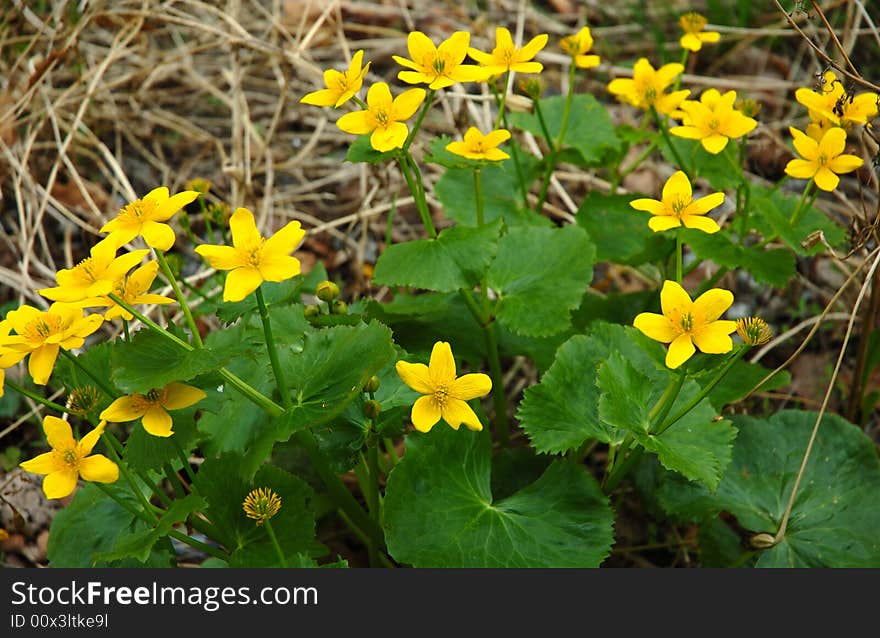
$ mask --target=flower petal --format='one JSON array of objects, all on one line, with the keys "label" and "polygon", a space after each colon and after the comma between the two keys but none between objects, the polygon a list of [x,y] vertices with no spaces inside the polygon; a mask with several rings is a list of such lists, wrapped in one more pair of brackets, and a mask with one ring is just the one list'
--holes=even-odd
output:
[{"label": "flower petal", "polygon": [[235,248],[228,246],[212,245],[204,244],[196,247],[195,252],[205,259],[211,267],[217,270],[231,270],[244,265],[239,252]]},{"label": "flower petal", "polygon": [[49,474],[66,468],[66,465],[60,461],[59,457],[55,452],[51,451],[41,454],[27,461],[20,463],[20,467],[26,471],[31,473],[43,475]]},{"label": "flower petal", "polygon": [[286,256],[290,254],[300,243],[306,234],[299,221],[291,221],[267,239],[263,247],[263,255],[276,254]]},{"label": "flower petal", "polygon": [[329,89],[321,89],[307,94],[300,99],[300,103],[324,107],[334,106],[336,102],[338,93],[337,91]]},{"label": "flower petal", "polygon": [[199,388],[178,382],[173,382],[165,386],[165,394],[162,403],[163,407],[169,410],[173,410],[182,409],[196,404],[207,396],[205,392]]},{"label": "flower petal", "polygon": [[76,487],[78,478],[78,473],[75,469],[69,468],[50,473],[44,478],[42,486],[44,493],[48,499],[54,499],[63,498],[71,494]]},{"label": "flower petal", "polygon": [[51,375],[59,350],[59,345],[55,344],[48,344],[39,347],[31,352],[28,363],[28,370],[34,383],[38,385],[45,385]]},{"label": "flower petal", "polygon": [[714,288],[705,292],[694,301],[693,306],[694,322],[697,327],[718,320],[725,311],[733,304],[734,298],[733,294],[729,291],[724,289]]},{"label": "flower petal", "polygon": [[850,172],[862,166],[864,162],[862,159],[854,155],[846,154],[842,154],[827,163],[827,167],[834,173],[841,174]]},{"label": "flower petal", "polygon": [[670,343],[682,332],[674,327],[672,323],[666,316],[653,313],[644,312],[637,315],[633,323],[634,327],[650,338],[663,343]]},{"label": "flower petal", "polygon": [[260,264],[259,271],[264,281],[279,282],[292,278],[301,273],[301,265],[299,260],[295,257],[283,255],[275,256],[270,255],[262,258]]},{"label": "flower petal", "polygon": [[119,469],[117,465],[109,459],[103,455],[98,454],[82,459],[79,464],[79,473],[82,478],[87,481],[103,483],[112,483],[117,481],[119,476]]},{"label": "flower petal", "polygon": [[839,155],[844,151],[846,143],[846,131],[838,127],[832,127],[824,134],[818,146],[818,153],[827,157],[835,157]]},{"label": "flower petal", "polygon": [[394,119],[398,121],[406,120],[413,116],[418,109],[422,104],[426,96],[426,90],[419,88],[413,88],[405,91],[398,96],[393,101]]},{"label": "flower petal", "polygon": [[199,196],[198,191],[184,191],[176,194],[164,201],[160,203],[157,210],[151,218],[155,221],[167,221],[182,208],[193,201]]},{"label": "flower petal", "polygon": [[98,415],[100,419],[116,423],[121,423],[134,420],[143,416],[145,412],[143,406],[144,402],[136,400],[136,394],[129,396],[124,396],[116,399]]},{"label": "flower petal", "polygon": [[467,401],[468,400],[485,396],[491,392],[492,386],[491,378],[487,375],[482,373],[466,374],[456,379],[449,388],[449,396]]},{"label": "flower petal", "polygon": [[816,165],[814,162],[801,159],[791,159],[786,165],[784,172],[790,176],[799,179],[811,179],[816,172]]},{"label": "flower petal", "polygon": [[384,152],[399,148],[403,146],[409,132],[408,127],[403,122],[392,122],[386,129],[376,128],[371,135],[371,145],[376,151]]},{"label": "flower petal", "polygon": [[651,213],[653,215],[669,215],[669,212],[664,204],[660,201],[648,198],[642,198],[631,201],[629,204],[634,209]]},{"label": "flower petal", "polygon": [[670,345],[666,357],[665,362],[667,366],[672,369],[676,369],[689,359],[695,353],[695,349],[690,335],[686,333],[679,335]]},{"label": "flower petal", "polygon": [[655,232],[660,232],[681,226],[681,220],[677,217],[669,215],[663,215],[659,216],[653,217],[648,220],[649,228]]},{"label": "flower petal", "polygon": [[697,199],[692,204],[693,209],[702,214],[704,214],[713,209],[719,206],[724,202],[725,196],[724,192],[716,192]]},{"label": "flower petal", "polygon": [[437,49],[428,36],[419,31],[412,31],[407,38],[407,48],[411,59],[420,64],[425,58],[433,58],[437,53]]},{"label": "flower petal", "polygon": [[345,132],[356,135],[362,135],[370,133],[374,130],[374,124],[372,119],[369,115],[368,111],[363,110],[344,114],[336,122],[338,128]]},{"label": "flower petal", "polygon": [[705,150],[711,154],[717,154],[724,150],[728,143],[729,139],[726,135],[716,134],[711,135],[701,139],[701,144]]},{"label": "flower petal", "polygon": [[176,237],[172,228],[166,224],[150,220],[143,223],[140,233],[149,246],[158,250],[167,251],[174,245]]},{"label": "flower petal", "polygon": [[71,427],[68,422],[54,416],[48,415],[43,419],[43,428],[50,447],[57,450],[73,450],[76,446],[76,442],[73,436]]},{"label": "flower petal", "polygon": [[830,192],[837,188],[839,184],[839,177],[826,167],[822,165],[816,173],[813,178],[817,186],[821,189]]},{"label": "flower petal", "polygon": [[456,367],[449,342],[439,341],[434,344],[430,358],[429,365],[429,372],[433,387],[438,387],[442,385],[450,385],[454,382],[456,374]]},{"label": "flower petal", "polygon": [[462,423],[466,425],[470,430],[477,431],[481,431],[483,427],[477,416],[471,408],[465,401],[450,397],[441,409],[441,416],[453,429],[458,430]]},{"label": "flower petal", "polygon": [[142,419],[143,428],[150,434],[159,437],[168,437],[172,435],[172,419],[165,409],[158,405],[154,405],[147,410]]},{"label": "flower petal", "polygon": [[684,214],[681,217],[681,221],[684,227],[694,229],[700,230],[708,234],[712,234],[719,231],[720,227],[715,220],[707,216],[702,215]]},{"label": "flower petal", "polygon": [[530,60],[547,45],[549,34],[539,34],[533,38],[520,49],[519,56],[519,60],[524,61]]},{"label": "flower petal", "polygon": [[448,58],[453,65],[460,65],[466,56],[470,41],[470,33],[466,31],[458,31],[453,33],[450,37],[441,43],[437,48],[438,55]]},{"label": "flower petal", "polygon": [[90,454],[103,433],[107,421],[102,421],[100,425],[92,430],[84,436],[76,446],[80,458],[84,458]]},{"label": "flower petal", "polygon": [[428,366],[421,363],[411,363],[401,360],[396,363],[395,368],[402,381],[410,388],[422,394],[431,394],[436,390],[431,380]]},{"label": "flower petal", "polygon": [[793,127],[789,127],[789,131],[793,138],[793,144],[797,152],[805,159],[810,160],[814,160],[818,157],[819,147],[818,143],[804,133]]},{"label": "flower petal", "polygon": [[661,306],[663,314],[668,317],[678,316],[681,314],[691,312],[693,304],[689,295],[677,282],[670,280],[666,280],[661,290]]},{"label": "flower petal", "polygon": [[732,350],[733,344],[729,335],[736,329],[736,322],[732,321],[715,321],[701,327],[693,332],[693,339],[696,345],[702,352],[710,354],[721,354],[726,353]]},{"label": "flower petal", "polygon": [[692,195],[692,188],[687,176],[683,171],[679,170],[674,173],[667,181],[664,186],[662,192],[662,200],[666,205],[671,207],[671,203],[677,200],[681,200],[686,202],[690,202]]},{"label": "flower petal", "polygon": [[238,249],[248,249],[255,245],[258,246],[262,243],[262,237],[257,229],[253,213],[246,208],[238,207],[229,219],[229,225],[231,230],[233,245]]},{"label": "flower petal", "polygon": [[439,407],[434,400],[434,396],[422,396],[414,403],[411,414],[411,419],[415,428],[422,432],[428,432],[441,419],[441,412]]},{"label": "flower petal", "polygon": [[264,280],[259,270],[252,267],[243,267],[232,270],[227,274],[224,287],[223,302],[236,302],[242,300],[257,289]]}]

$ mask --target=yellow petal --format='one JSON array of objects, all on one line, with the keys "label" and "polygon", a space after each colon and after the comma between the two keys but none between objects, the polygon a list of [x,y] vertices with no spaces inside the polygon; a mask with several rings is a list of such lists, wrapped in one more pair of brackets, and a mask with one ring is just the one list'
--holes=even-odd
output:
[{"label": "yellow petal", "polygon": [[441,416],[453,429],[458,430],[462,423],[466,425],[470,430],[477,431],[482,430],[482,425],[477,416],[467,403],[462,400],[450,397],[441,409]]},{"label": "yellow petal", "polygon": [[702,43],[700,39],[696,35],[691,33],[687,33],[680,37],[680,45],[684,48],[696,53],[698,51],[702,48]]},{"label": "yellow petal", "polygon": [[146,402],[135,399],[135,395],[130,396],[124,396],[116,399],[106,408],[100,413],[99,418],[105,420],[117,423],[127,422],[142,417],[145,412],[144,406]]},{"label": "yellow petal", "polygon": [[718,154],[726,148],[729,140],[727,136],[719,134],[715,134],[701,139],[701,144],[706,151],[712,154]]},{"label": "yellow petal", "polygon": [[494,61],[494,57],[489,53],[484,52],[479,50],[469,46],[468,55],[473,59],[479,63],[484,66],[490,66]]},{"label": "yellow petal", "polygon": [[719,206],[724,202],[725,196],[724,192],[716,192],[697,199],[692,204],[692,208],[699,213],[704,214],[713,209]]},{"label": "yellow petal", "polygon": [[151,218],[155,221],[167,221],[182,208],[196,199],[200,194],[196,191],[183,191],[172,196],[166,200],[160,203],[156,212]]},{"label": "yellow petal", "polygon": [[306,234],[299,221],[291,221],[266,240],[263,249],[263,255],[279,255],[288,256],[300,243]]},{"label": "yellow petal", "polygon": [[697,326],[718,320],[725,311],[733,304],[734,298],[733,294],[727,290],[715,288],[705,292],[694,301],[693,306],[694,321]]},{"label": "yellow petal", "polygon": [[549,34],[539,34],[533,38],[526,44],[522,48],[519,53],[519,57],[521,61],[531,60],[539,52],[546,46],[549,38]]},{"label": "yellow petal", "polygon": [[371,145],[376,151],[384,152],[392,150],[396,148],[401,148],[404,144],[409,132],[408,127],[403,122],[393,122],[385,129],[378,128],[374,130],[371,136]]},{"label": "yellow petal", "polygon": [[421,394],[431,394],[436,390],[431,380],[428,366],[421,363],[411,363],[401,360],[396,363],[395,368],[402,381],[410,388]]},{"label": "yellow petal", "polygon": [[820,189],[830,192],[837,188],[839,184],[839,177],[826,167],[824,166],[819,168],[819,169],[813,177],[816,184]]},{"label": "yellow petal", "polygon": [[680,227],[682,225],[679,218],[669,215],[663,215],[650,218],[648,221],[649,228],[655,232],[660,232],[674,228]]},{"label": "yellow petal", "polygon": [[808,160],[815,160],[818,156],[819,144],[804,133],[793,127],[789,127],[789,131],[793,138],[793,144],[797,152],[804,158]]},{"label": "yellow petal", "polygon": [[698,34],[698,37],[705,43],[715,43],[720,41],[720,33],[712,31],[706,31]]},{"label": "yellow petal", "polygon": [[651,213],[653,215],[668,215],[669,213],[665,205],[660,201],[648,198],[642,198],[631,201],[629,204],[634,209]]},{"label": "yellow petal", "polygon": [[145,195],[142,199],[146,200],[148,199],[153,200],[159,203],[169,199],[170,193],[169,188],[162,186],[153,189]]},{"label": "yellow petal", "polygon": [[687,228],[700,230],[706,233],[711,234],[718,232],[720,228],[716,221],[709,217],[704,215],[682,214],[681,219],[682,225]]},{"label": "yellow petal", "polygon": [[434,344],[430,358],[429,365],[429,371],[433,387],[438,387],[442,385],[449,385],[454,382],[456,374],[456,370],[454,358],[452,354],[451,347],[448,342],[439,341]]},{"label": "yellow petal", "polygon": [[355,111],[343,115],[338,119],[336,123],[339,129],[350,134],[359,135],[368,134],[374,130],[374,124],[372,119],[367,111]]},{"label": "yellow petal", "polygon": [[384,82],[376,82],[368,88],[367,101],[370,110],[374,111],[378,109],[389,110],[393,102],[389,86]]},{"label": "yellow petal", "polygon": [[818,152],[821,157],[823,155],[829,158],[838,156],[844,151],[846,143],[846,133],[844,129],[837,127],[831,127],[824,135],[818,146]]},{"label": "yellow petal", "polygon": [[142,226],[141,233],[148,246],[158,250],[167,251],[175,244],[175,234],[172,228],[166,224],[154,221],[145,221]]},{"label": "yellow petal", "polygon": [[483,154],[483,159],[490,161],[502,161],[507,159],[511,156],[502,150],[495,148],[490,148],[485,150]]},{"label": "yellow petal", "polygon": [[677,282],[670,280],[666,280],[661,290],[661,306],[663,314],[668,317],[677,316],[683,313],[687,313],[692,310],[693,304],[687,292]]},{"label": "yellow petal", "polygon": [[492,386],[491,378],[487,375],[482,373],[470,373],[462,376],[456,379],[449,387],[449,396],[464,400],[464,401],[485,396],[491,392]]},{"label": "yellow petal", "polygon": [[172,435],[172,419],[165,409],[158,405],[154,405],[147,410],[142,419],[143,428],[150,434],[159,437],[168,437]]},{"label": "yellow petal", "polygon": [[393,55],[391,56],[397,63],[406,68],[415,71],[421,71],[422,67],[421,65],[401,56]]},{"label": "yellow petal", "polygon": [[693,126],[677,126],[669,129],[670,133],[679,137],[687,139],[703,139],[704,133],[702,130]]},{"label": "yellow petal", "polygon": [[808,179],[812,178],[816,171],[816,166],[814,162],[798,159],[792,159],[787,164],[784,170],[785,173],[790,176],[799,179]]},{"label": "yellow petal", "polygon": [[69,423],[57,417],[49,415],[43,419],[43,429],[50,447],[59,450],[73,450],[76,446],[76,442],[73,437],[72,430]]},{"label": "yellow petal", "polygon": [[502,129],[498,129],[489,132],[485,135],[484,140],[485,145],[489,147],[496,147],[508,140],[511,136],[510,130]]},{"label": "yellow petal", "polygon": [[733,112],[725,128],[725,134],[731,138],[738,138],[746,135],[756,128],[757,124],[757,120],[746,116],[738,112]]},{"label": "yellow petal", "polygon": [[34,383],[38,385],[45,385],[51,375],[59,350],[59,346],[54,344],[40,346],[31,353],[28,362],[28,369]]},{"label": "yellow petal", "polygon": [[31,473],[45,475],[66,468],[65,464],[61,462],[58,455],[50,451],[39,455],[27,461],[20,463],[20,466],[26,471]]},{"label": "yellow petal", "polygon": [[30,322],[40,317],[42,311],[25,304],[16,309],[8,312],[6,319],[13,328],[19,334],[23,334],[27,331],[27,327]]},{"label": "yellow petal", "polygon": [[223,298],[224,302],[237,302],[242,300],[257,289],[264,281],[258,269],[250,267],[243,267],[230,271],[227,275],[224,287],[224,291]]},{"label": "yellow petal", "polygon": [[601,61],[599,55],[576,55],[575,58],[575,66],[579,68],[591,68],[599,65]]},{"label": "yellow petal", "polygon": [[229,224],[232,236],[233,244],[237,249],[247,250],[262,243],[262,237],[257,229],[254,217],[251,211],[242,207],[238,207],[229,220]]},{"label": "yellow petal", "polygon": [[92,430],[83,437],[77,445],[77,451],[80,458],[86,457],[91,453],[104,431],[104,427],[107,421],[103,421],[100,425]]},{"label": "yellow petal", "polygon": [[437,49],[431,40],[423,33],[419,31],[413,31],[408,35],[407,42],[407,46],[410,57],[413,61],[420,62],[426,59],[433,59],[437,53]]},{"label": "yellow petal", "polygon": [[850,172],[862,166],[864,162],[862,159],[856,156],[848,154],[842,154],[828,162],[827,166],[833,173],[841,174]]},{"label": "yellow petal", "polygon": [[163,399],[162,404],[166,409],[173,410],[182,409],[191,406],[205,398],[207,396],[205,392],[199,388],[178,382],[172,382],[165,387],[166,392]]},{"label": "yellow petal", "polygon": [[466,31],[457,31],[439,45],[437,49],[439,55],[443,56],[448,58],[452,64],[457,65],[461,64],[465,57],[469,47],[470,37],[470,33]]},{"label": "yellow petal", "polygon": [[685,333],[678,336],[670,345],[666,357],[665,362],[667,366],[672,369],[676,369],[689,359],[695,352],[695,348],[689,334]]},{"label": "yellow petal", "polygon": [[63,498],[71,494],[77,486],[78,474],[75,469],[66,468],[52,473],[51,473],[44,478],[42,487],[45,495],[49,499],[54,499]]},{"label": "yellow petal", "polygon": [[283,255],[275,256],[269,255],[263,257],[260,262],[259,273],[264,281],[277,282],[281,282],[296,276],[301,273],[301,265],[299,259],[289,256]]},{"label": "yellow petal", "polygon": [[101,454],[97,454],[81,460],[79,464],[79,473],[82,478],[87,481],[103,483],[112,483],[117,481],[119,476],[119,469],[117,465],[109,459]]},{"label": "yellow petal", "polygon": [[669,206],[674,202],[678,200],[686,202],[690,202],[692,195],[692,190],[691,185],[686,175],[683,171],[679,170],[674,173],[667,181],[664,186],[662,192],[662,201]]},{"label": "yellow petal", "polygon": [[633,323],[634,327],[650,338],[663,343],[670,343],[682,332],[676,329],[668,318],[663,315],[645,312],[637,315]]},{"label": "yellow petal", "polygon": [[722,354],[731,351],[733,346],[732,341],[729,335],[736,329],[736,322],[730,321],[716,321],[699,328],[693,332],[693,339],[696,345],[702,352],[710,354]]},{"label": "yellow petal", "polygon": [[434,400],[433,396],[422,396],[414,403],[411,414],[411,417],[414,427],[421,432],[428,432],[438,422],[441,417],[441,412],[439,407]]},{"label": "yellow petal", "polygon": [[337,91],[326,89],[321,89],[307,94],[300,99],[300,103],[324,107],[334,106],[337,99]]}]

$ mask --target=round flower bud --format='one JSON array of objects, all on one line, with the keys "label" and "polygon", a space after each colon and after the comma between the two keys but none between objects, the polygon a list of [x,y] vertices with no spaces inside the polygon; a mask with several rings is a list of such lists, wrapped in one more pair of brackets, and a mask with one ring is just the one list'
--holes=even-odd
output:
[{"label": "round flower bud", "polygon": [[381,412],[381,406],[379,402],[374,400],[369,400],[364,403],[363,407],[363,411],[364,415],[371,419],[377,418]]},{"label": "round flower bud", "polygon": [[768,549],[776,545],[776,540],[774,536],[768,533],[759,533],[749,537],[749,545],[754,548],[759,549]]},{"label": "round flower bud", "polygon": [[304,315],[306,318],[317,317],[320,313],[320,308],[316,305],[307,305],[304,310]]},{"label": "round flower bud", "polygon": [[331,308],[331,313],[338,315],[344,315],[348,314],[348,306],[344,301],[338,300],[333,301]]},{"label": "round flower bud", "polygon": [[316,292],[316,296],[321,300],[329,303],[336,299],[340,293],[339,287],[335,283],[328,280],[324,280],[317,285]]},{"label": "round flower bud", "polygon": [[375,393],[379,389],[380,385],[380,380],[377,375],[373,375],[367,382],[364,387],[364,392],[371,393]]}]

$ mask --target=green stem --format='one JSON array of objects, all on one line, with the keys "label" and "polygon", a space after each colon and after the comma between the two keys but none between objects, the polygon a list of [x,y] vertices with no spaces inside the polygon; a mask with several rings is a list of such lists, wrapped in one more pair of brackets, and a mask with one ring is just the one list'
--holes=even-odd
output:
[{"label": "green stem", "polygon": [[37,394],[30,391],[7,378],[5,382],[5,386],[37,402],[58,412],[63,413],[68,412],[68,408],[57,403],[51,401]]},{"label": "green stem", "polygon": [[394,467],[398,463],[400,459],[395,447],[394,443],[391,438],[387,437],[383,437],[383,444],[384,448],[390,459],[391,463],[391,467]]},{"label": "green stem", "polygon": [[474,168],[473,172],[476,206],[476,220],[478,226],[484,226],[484,204],[482,187],[481,172],[480,168]]},{"label": "green stem", "polygon": [[368,105],[356,95],[353,95],[351,99],[363,109],[368,111]]},{"label": "green stem", "polygon": [[410,191],[414,198],[417,210],[427,232],[430,237],[436,237],[437,233],[430,215],[425,198],[415,181],[411,172],[409,164],[409,154],[398,156],[398,161],[405,180]]},{"label": "green stem", "polygon": [[93,373],[80,362],[77,357],[64,348],[60,349],[61,354],[71,361],[73,365],[81,371],[87,376],[109,397],[116,398],[117,394],[115,390],[107,384],[105,380]]},{"label": "green stem", "polygon": [[[269,414],[276,417],[281,415],[285,411],[282,407],[258,391],[224,367],[217,370],[227,383]],[[190,352],[195,351],[194,347],[163,328],[129,305],[115,294],[111,293],[107,295],[116,303],[132,314],[148,327],[172,342]]]},{"label": "green stem", "polygon": [[793,226],[797,224],[800,220],[807,207],[805,205],[807,198],[813,187],[814,183],[812,178],[806,185],[799,201],[789,220],[790,225]]},{"label": "green stem", "polygon": [[286,560],[272,526],[271,520],[267,518],[264,523],[264,525],[279,559],[281,566],[285,568],[287,567]]},{"label": "green stem", "polygon": [[124,336],[126,342],[129,343],[131,342],[131,337],[129,323],[127,319],[123,318],[123,322]]},{"label": "green stem", "polygon": [[414,125],[403,146],[402,151],[404,154],[408,154],[410,146],[412,145],[416,135],[420,129],[427,112],[430,108],[437,89],[430,89],[427,96],[424,104]]},{"label": "green stem", "polygon": [[683,252],[682,229],[680,225],[676,230],[675,266],[676,270],[676,282],[682,285],[683,277]]},{"label": "green stem", "polygon": [[203,343],[198,329],[193,316],[186,301],[186,299],[182,293],[176,278],[173,274],[162,250],[156,249],[155,252],[160,268],[168,282],[171,285],[178,302],[183,311],[194,341],[199,348],[203,347]]},{"label": "green stem", "polygon": [[498,113],[494,125],[494,129],[498,129],[500,125],[505,119],[505,114],[506,102],[508,91],[508,84],[510,73],[509,68],[504,77],[502,85],[502,90],[500,100],[498,103]]},{"label": "green stem", "polygon": [[102,437],[105,441],[107,451],[113,461],[118,467],[120,472],[133,493],[140,502],[143,509],[148,516],[152,514],[152,523],[155,523],[158,519],[149,502],[144,496],[125,464],[123,463],[114,446],[114,443],[121,445],[117,440],[112,443],[109,441],[116,438],[111,432],[104,430]]},{"label": "green stem", "polygon": [[284,408],[289,409],[292,405],[290,393],[278,355],[276,344],[273,334],[269,315],[262,291],[261,287],[257,287],[255,293],[264,333],[266,345],[273,371]]},{"label": "green stem", "polygon": [[[517,144],[512,142],[510,147],[521,196],[523,201],[523,205],[525,209],[529,208],[527,188],[525,182],[524,176],[519,157]],[[499,107],[499,112],[504,129],[510,131],[506,110],[501,107],[501,97],[495,85],[490,83],[490,87],[496,102]]]},{"label": "green stem", "polygon": [[196,478],[186,454],[181,445],[177,437],[171,437],[177,455],[182,464],[183,468],[192,484],[194,484]]},{"label": "green stem", "polygon": [[689,49],[683,47],[682,56],[680,62],[683,68],[682,74],[677,75],[675,82],[673,86],[673,92],[679,89],[683,73],[686,71],[689,54],[690,53]]},{"label": "green stem", "polygon": [[682,158],[677,149],[672,142],[666,126],[652,105],[651,110],[652,116],[666,143],[680,168],[685,174],[689,176],[691,172],[687,165]]},{"label": "green stem", "polygon": [[540,100],[535,100],[535,107],[549,146],[549,151],[546,159],[547,165],[535,209],[540,215],[547,196],[551,179],[556,166],[558,155],[562,147],[564,138],[567,131],[574,94],[574,82],[576,66],[572,63],[569,67],[569,84],[560,125],[560,129],[555,141],[550,139],[549,133],[540,110]]},{"label": "green stem", "polygon": [[186,494],[182,481],[177,473],[173,468],[170,463],[167,462],[163,464],[163,470],[167,479],[173,490],[176,498],[184,498]]}]

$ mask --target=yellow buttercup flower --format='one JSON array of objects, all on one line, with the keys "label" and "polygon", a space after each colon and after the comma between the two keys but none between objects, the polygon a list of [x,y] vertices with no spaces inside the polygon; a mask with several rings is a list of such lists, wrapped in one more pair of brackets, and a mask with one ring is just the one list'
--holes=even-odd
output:
[{"label": "yellow buttercup flower", "polygon": [[[172,304],[174,300],[165,296],[149,292],[158,272],[159,264],[155,261],[150,261],[130,274],[115,281],[112,292],[130,306],[142,304]],[[103,296],[93,300],[95,304],[108,307],[104,314],[105,321],[121,318],[125,320],[133,320],[133,315],[108,296]]]},{"label": "yellow buttercup flower", "polygon": [[661,291],[661,302],[662,314],[641,313],[634,319],[634,326],[651,339],[670,344],[665,361],[668,368],[676,369],[695,353],[695,346],[702,352],[712,354],[722,354],[732,350],[733,344],[729,335],[736,330],[736,321],[720,320],[721,315],[732,305],[734,298],[730,291],[719,289],[708,290],[693,301],[685,290],[677,282],[666,280]]},{"label": "yellow buttercup flower", "polygon": [[24,304],[17,309],[9,312],[6,319],[17,334],[4,338],[4,351],[0,356],[0,367],[9,367],[29,355],[28,368],[34,383],[38,385],[45,385],[50,377],[60,349],[69,350],[83,347],[85,337],[95,332],[103,322],[103,317],[93,314],[84,317],[82,308],[69,304],[53,303],[46,312]]},{"label": "yellow buttercup flower", "polygon": [[175,235],[173,229],[165,223],[184,206],[196,199],[200,193],[193,190],[180,192],[170,197],[168,187],[158,187],[148,193],[142,198],[128,204],[121,210],[117,217],[103,226],[100,232],[108,232],[118,247],[126,244],[138,236],[142,236],[149,247],[165,251],[169,250],[175,242]]},{"label": "yellow buttercup flower", "polygon": [[649,219],[649,227],[656,232],[681,226],[698,229],[711,234],[720,230],[719,224],[705,214],[722,204],[725,197],[724,192],[715,192],[695,200],[692,199],[692,187],[685,173],[677,170],[666,182],[662,191],[662,201],[647,198],[637,199],[630,202],[630,206],[639,210],[648,212],[655,216]]},{"label": "yellow buttercup flower", "polygon": [[690,94],[690,90],[681,90],[665,93],[666,89],[673,84],[675,77],[682,73],[684,69],[683,65],[679,63],[669,63],[656,70],[644,56],[635,62],[632,79],[620,78],[612,80],[607,89],[621,101],[646,110],[652,107],[659,113],[668,115],[675,111],[683,100]]},{"label": "yellow buttercup flower", "polygon": [[411,84],[427,84],[431,90],[442,89],[459,82],[484,81],[491,75],[486,70],[476,65],[462,64],[469,49],[470,33],[458,30],[437,47],[423,32],[415,31],[408,34],[407,45],[411,60],[397,55],[392,56],[395,61],[410,70],[398,72],[398,79]]},{"label": "yellow buttercup flower", "polygon": [[865,124],[878,113],[878,94],[871,92],[864,92],[857,95],[847,95],[843,83],[839,81],[833,71],[826,71],[824,75],[821,89],[817,92],[808,88],[800,88],[795,93],[796,100],[808,109],[811,120],[821,128],[829,128],[824,122],[848,129],[854,124]]},{"label": "yellow buttercup flower", "polygon": [[503,129],[494,130],[484,135],[475,127],[471,127],[465,132],[463,141],[453,141],[445,147],[447,151],[469,159],[480,160],[498,161],[510,158],[508,154],[496,148],[511,137],[510,131]]},{"label": "yellow buttercup flower", "polygon": [[722,152],[730,139],[737,139],[751,132],[757,125],[757,121],[735,109],[736,92],[732,90],[722,94],[713,88],[703,92],[699,101],[685,100],[678,107],[686,116],[683,125],[670,128],[669,132],[683,138],[700,140],[702,146],[709,153],[716,154]]},{"label": "yellow buttercup flower", "polygon": [[90,297],[105,295],[111,291],[115,282],[122,277],[134,266],[140,263],[149,250],[145,249],[131,251],[117,257],[117,244],[114,238],[106,237],[91,248],[89,257],[84,259],[72,268],[59,270],[56,274],[57,287],[40,289],[35,292],[53,301],[69,303],[79,302]]},{"label": "yellow buttercup flower", "polygon": [[371,134],[371,147],[378,151],[383,152],[403,147],[410,131],[404,121],[412,117],[425,99],[426,91],[420,88],[409,89],[393,99],[387,83],[377,82],[370,87],[367,94],[367,109],[346,114],[337,119],[337,126],[343,131],[357,135]]},{"label": "yellow buttercup flower", "polygon": [[413,424],[418,431],[427,432],[442,418],[454,429],[458,429],[463,422],[470,430],[481,431],[483,426],[466,401],[487,395],[493,386],[490,377],[481,373],[467,374],[457,378],[455,364],[450,345],[446,342],[436,342],[432,350],[429,365],[409,363],[401,360],[396,363],[397,373],[406,385],[425,396],[419,397],[413,406],[411,416]]},{"label": "yellow buttercup flower", "polygon": [[261,526],[269,519],[276,515],[281,507],[282,501],[276,492],[269,488],[258,488],[248,493],[242,505],[244,511],[247,517],[255,520],[256,526]]},{"label": "yellow buttercup flower", "polygon": [[590,28],[585,26],[580,29],[578,33],[564,38],[559,42],[562,49],[574,58],[575,65],[579,68],[589,68],[597,66],[600,62],[600,56],[593,54],[587,55],[593,45],[594,41],[591,34]]},{"label": "yellow buttercup flower", "polygon": [[680,39],[680,45],[684,48],[694,52],[699,51],[702,47],[703,43],[717,43],[720,39],[720,33],[712,31],[703,31],[707,23],[707,19],[703,16],[695,12],[691,12],[680,16],[679,23],[684,33]]},{"label": "yellow buttercup flower", "polygon": [[353,56],[350,64],[347,70],[341,71],[330,69],[324,71],[323,78],[327,88],[309,93],[299,101],[306,104],[327,107],[332,106],[337,108],[349,100],[361,89],[364,78],[369,69],[371,62],[362,67],[364,51],[359,49]]},{"label": "yellow buttercup flower", "polygon": [[839,174],[848,173],[862,166],[863,160],[856,156],[844,153],[846,142],[846,133],[843,128],[836,127],[829,129],[818,142],[797,129],[789,127],[795,148],[803,159],[791,159],[785,167],[785,174],[800,179],[812,179],[819,188],[826,191],[833,191],[839,184]]},{"label": "yellow buttercup flower", "polygon": [[74,438],[70,425],[62,419],[52,416],[45,416],[43,422],[43,428],[50,446],[52,450],[20,464],[23,469],[32,473],[46,475],[43,481],[42,488],[47,498],[56,499],[65,497],[73,492],[80,477],[87,481],[103,483],[113,483],[118,479],[119,471],[118,466],[104,455],[91,453],[104,430],[106,422],[102,422],[78,442]]},{"label": "yellow buttercup flower", "polygon": [[543,69],[543,64],[531,60],[546,46],[549,36],[545,34],[541,34],[533,38],[521,48],[516,48],[509,30],[504,27],[496,27],[496,45],[491,53],[482,52],[472,47],[468,49],[468,55],[475,60],[491,75],[500,75],[507,72],[532,73],[540,73]]},{"label": "yellow buttercup flower", "polygon": [[300,273],[300,261],[290,255],[306,235],[299,221],[291,221],[269,238],[263,238],[257,229],[253,214],[247,208],[238,208],[229,221],[234,246],[200,245],[195,249],[214,269],[230,271],[225,282],[223,300],[235,302],[242,300],[260,286],[264,281],[279,282],[292,278]]},{"label": "yellow buttercup flower", "polygon": [[173,382],[160,389],[154,389],[144,394],[136,393],[115,399],[100,415],[101,419],[118,423],[130,421],[140,418],[144,428],[149,434],[159,437],[168,437],[172,435],[173,420],[167,411],[182,409],[193,405],[206,397],[205,392],[198,388],[177,382]]}]

